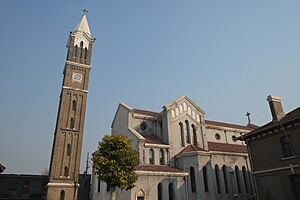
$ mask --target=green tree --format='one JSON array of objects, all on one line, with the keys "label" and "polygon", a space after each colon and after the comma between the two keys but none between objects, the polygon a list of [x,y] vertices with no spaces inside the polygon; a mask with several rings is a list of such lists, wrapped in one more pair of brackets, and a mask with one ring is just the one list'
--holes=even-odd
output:
[{"label": "green tree", "polygon": [[134,184],[137,179],[134,169],[138,164],[138,160],[136,152],[134,152],[132,148],[131,143],[128,138],[124,136],[119,135],[117,136],[105,136],[98,144],[98,150],[93,155],[93,166],[98,177],[101,181],[106,182],[107,185],[110,186],[111,196],[111,200],[116,200],[116,186],[122,190],[128,190],[134,187]]}]

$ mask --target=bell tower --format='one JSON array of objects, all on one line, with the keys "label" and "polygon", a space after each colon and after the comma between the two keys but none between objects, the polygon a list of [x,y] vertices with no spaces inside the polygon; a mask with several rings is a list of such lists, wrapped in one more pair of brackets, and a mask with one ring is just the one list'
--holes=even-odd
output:
[{"label": "bell tower", "polygon": [[49,176],[49,182],[47,185],[47,200],[76,200],[77,196],[80,165],[85,116],[88,88],[89,75],[91,68],[91,59],[92,47],[95,40],[92,36],[89,27],[87,19],[87,10],[84,10],[80,21],[73,32],[70,33],[67,45],[68,51],[63,74],[63,80],[58,111],[51,157]]}]

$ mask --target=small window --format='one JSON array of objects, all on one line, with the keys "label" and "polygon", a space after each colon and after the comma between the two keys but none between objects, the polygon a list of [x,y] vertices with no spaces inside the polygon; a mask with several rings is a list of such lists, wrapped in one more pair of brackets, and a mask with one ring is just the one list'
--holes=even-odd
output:
[{"label": "small window", "polygon": [[237,138],[234,134],[232,137],[232,141],[235,142],[237,141]]},{"label": "small window", "polygon": [[220,140],[221,139],[221,135],[218,133],[215,134],[215,139],[218,140]]},{"label": "small window", "polygon": [[197,132],[196,127],[193,123],[192,125],[193,135],[193,143],[196,147],[197,145]]},{"label": "small window", "polygon": [[159,153],[160,161],[160,165],[164,165],[165,163],[165,159],[164,150],[162,149],[161,148]]},{"label": "small window", "polygon": [[228,185],[228,181],[227,168],[224,164],[222,168],[223,173],[225,188],[225,192],[228,193],[229,193]]},{"label": "small window", "polygon": [[181,142],[181,146],[184,147],[185,146],[184,135],[184,128],[182,123],[181,122],[179,123],[180,129]]},{"label": "small window", "polygon": [[67,177],[69,176],[69,171],[67,166],[65,166],[64,171],[64,176]]},{"label": "small window", "polygon": [[78,45],[75,46],[74,57],[77,58],[78,46]]},{"label": "small window", "polygon": [[147,130],[148,126],[146,122],[144,120],[140,125],[140,130],[143,132]]},{"label": "small window", "polygon": [[80,44],[80,59],[82,59],[83,49],[83,41],[81,41]]},{"label": "small window", "polygon": [[173,183],[170,183],[168,187],[169,192],[168,190],[169,194],[169,200],[174,200],[174,195],[175,197],[174,192],[174,190]]},{"label": "small window", "polygon": [[196,193],[196,185],[195,172],[193,167],[190,167],[190,172],[191,186],[192,193]]},{"label": "small window", "polygon": [[218,165],[215,165],[215,173],[217,188],[217,192],[220,193],[221,193],[220,177],[219,173],[219,169]]},{"label": "small window", "polygon": [[60,193],[60,200],[65,200],[65,191],[63,189]]},{"label": "small window", "polygon": [[87,59],[87,48],[85,48],[84,58],[86,62]]},{"label": "small window", "polygon": [[99,178],[98,179],[97,192],[101,192],[100,191],[101,182]]},{"label": "small window", "polygon": [[235,172],[237,185],[238,189],[238,193],[241,193],[241,185],[240,181],[239,168],[238,166],[235,166]]},{"label": "small window", "polygon": [[77,105],[76,100],[73,100],[72,103],[72,111],[76,111],[76,107]]},{"label": "small window", "polygon": [[287,135],[280,137],[280,141],[282,150],[283,157],[290,157],[295,155],[294,149],[291,143],[290,135]]},{"label": "small window", "polygon": [[154,164],[154,151],[155,150],[151,149],[149,151],[149,164]]},{"label": "small window", "polygon": [[162,183],[159,183],[157,187],[157,196],[158,194],[157,198],[158,200],[162,200]]},{"label": "small window", "polygon": [[244,165],[242,168],[243,179],[246,192],[247,193],[249,193],[249,188],[247,179],[248,179],[246,167]]},{"label": "small window", "polygon": [[71,156],[71,144],[68,144],[67,147],[67,156]]},{"label": "small window", "polygon": [[205,165],[202,169],[203,174],[204,188],[205,192],[208,192],[209,191],[208,184],[207,168]]},{"label": "small window", "polygon": [[74,123],[74,118],[71,118],[70,123],[70,128],[73,129],[74,129],[75,121]]},{"label": "small window", "polygon": [[189,121],[187,120],[185,121],[186,127],[186,131],[187,135],[185,136],[187,136],[186,140],[189,145],[191,143],[190,130]]}]

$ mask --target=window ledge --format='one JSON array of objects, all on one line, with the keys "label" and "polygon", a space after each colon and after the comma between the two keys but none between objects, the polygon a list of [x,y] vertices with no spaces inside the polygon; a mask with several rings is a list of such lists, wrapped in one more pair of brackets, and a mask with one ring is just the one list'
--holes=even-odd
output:
[{"label": "window ledge", "polygon": [[282,161],[296,158],[298,156],[296,155],[292,155],[294,156],[284,157],[283,156]]}]

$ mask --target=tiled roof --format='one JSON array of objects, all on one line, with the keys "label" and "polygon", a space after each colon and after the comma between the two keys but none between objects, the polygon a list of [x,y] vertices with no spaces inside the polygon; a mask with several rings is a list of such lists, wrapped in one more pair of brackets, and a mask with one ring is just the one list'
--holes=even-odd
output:
[{"label": "tiled roof", "polygon": [[285,115],[281,120],[277,121],[272,121],[258,128],[251,132],[246,134],[239,138],[246,138],[248,137],[273,128],[295,120],[300,119],[300,107],[298,107]]},{"label": "tiled roof", "polygon": [[201,151],[205,151],[205,150],[193,145],[189,145],[180,152],[179,153],[179,154],[183,153],[194,152]]},{"label": "tiled roof", "polygon": [[247,147],[244,145],[227,144],[223,143],[209,142],[208,143],[208,150],[211,151],[218,151],[225,152],[242,153],[247,153]]},{"label": "tiled roof", "polygon": [[137,114],[145,115],[149,116],[153,116],[153,117],[159,114],[160,113],[146,110],[137,109],[133,109],[133,112]]},{"label": "tiled roof", "polygon": [[163,142],[159,137],[153,135],[145,134],[141,134],[146,140],[145,139],[145,143],[158,144],[166,144],[164,143]]},{"label": "tiled roof", "polygon": [[164,165],[138,165],[136,168],[137,171],[146,171],[163,172],[185,172],[183,171],[182,171],[176,168]]},{"label": "tiled roof", "polygon": [[234,124],[221,122],[213,121],[209,120],[205,120],[205,124],[209,125],[220,126],[232,128],[241,129],[249,130],[253,130],[255,129],[249,126],[246,126]]}]

